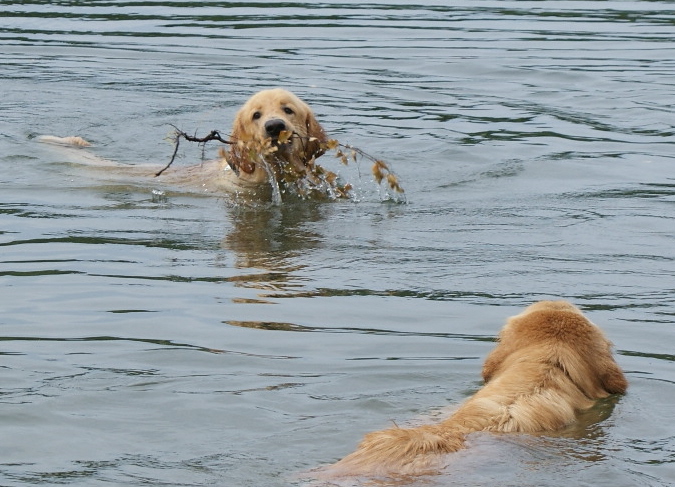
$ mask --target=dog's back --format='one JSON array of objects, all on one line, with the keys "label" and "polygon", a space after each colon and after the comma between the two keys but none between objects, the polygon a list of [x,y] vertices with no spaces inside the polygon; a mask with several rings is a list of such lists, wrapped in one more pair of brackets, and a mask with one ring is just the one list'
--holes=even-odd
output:
[{"label": "dog's back", "polygon": [[571,304],[563,301],[542,301],[529,307],[522,313],[509,319],[500,334],[498,346],[488,355],[483,368],[484,387],[461,405],[457,411],[441,423],[413,428],[391,428],[366,435],[357,450],[328,469],[333,475],[411,475],[427,473],[441,467],[444,455],[463,448],[466,434],[477,431],[512,432],[530,433],[557,430],[573,422],[578,411],[591,407],[595,400],[613,393],[624,393],[627,386],[626,379],[611,355],[611,344],[599,329]]}]

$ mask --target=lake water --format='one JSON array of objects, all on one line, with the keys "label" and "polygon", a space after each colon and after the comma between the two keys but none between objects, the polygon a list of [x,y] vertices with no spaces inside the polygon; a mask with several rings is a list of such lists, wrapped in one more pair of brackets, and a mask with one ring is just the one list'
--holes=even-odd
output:
[{"label": "lake water", "polygon": [[[606,331],[631,384],[627,395],[598,405],[566,433],[540,437],[476,435],[441,475],[414,481],[415,486],[663,486],[675,483],[675,6],[660,1],[462,1],[299,3],[111,0],[0,2],[0,369],[0,485],[306,486],[301,473],[350,453],[365,432],[415,420],[463,400],[480,387],[480,366],[505,318],[538,299],[562,297],[573,301]],[[369,180],[367,166],[341,169],[360,191],[356,201],[290,201],[282,205],[243,206],[226,197],[168,190],[151,178],[124,180],[75,164],[59,150],[35,142],[37,134],[80,135],[94,142],[96,155],[135,165],[167,163],[173,148],[165,139],[173,124],[190,133],[228,132],[236,108],[254,91],[275,86],[287,87],[308,101],[330,135],[389,162],[399,176],[408,203],[392,201]],[[183,145],[180,165],[199,161],[200,149]]]}]

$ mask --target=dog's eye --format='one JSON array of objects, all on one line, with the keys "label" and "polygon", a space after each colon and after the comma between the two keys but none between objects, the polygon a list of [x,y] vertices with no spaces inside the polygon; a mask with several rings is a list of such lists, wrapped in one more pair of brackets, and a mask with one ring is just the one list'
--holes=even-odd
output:
[{"label": "dog's eye", "polygon": [[289,107],[284,107],[283,109],[285,113],[289,115],[293,115],[295,112]]},{"label": "dog's eye", "polygon": [[260,119],[261,115],[262,114],[258,111],[257,111],[253,113],[252,118],[253,120],[257,120]]}]

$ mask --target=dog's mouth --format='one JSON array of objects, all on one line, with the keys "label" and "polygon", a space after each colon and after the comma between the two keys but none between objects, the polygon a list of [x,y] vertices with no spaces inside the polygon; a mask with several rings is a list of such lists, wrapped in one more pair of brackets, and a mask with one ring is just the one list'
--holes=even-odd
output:
[{"label": "dog's mouth", "polygon": [[270,140],[273,146],[277,147],[282,146],[290,142],[293,132],[283,119],[271,119],[265,122],[264,127],[265,134]]},{"label": "dog's mouth", "polygon": [[272,146],[280,149],[285,148],[291,145],[293,136],[295,135],[294,132],[288,131],[283,131],[277,135],[269,137]]}]

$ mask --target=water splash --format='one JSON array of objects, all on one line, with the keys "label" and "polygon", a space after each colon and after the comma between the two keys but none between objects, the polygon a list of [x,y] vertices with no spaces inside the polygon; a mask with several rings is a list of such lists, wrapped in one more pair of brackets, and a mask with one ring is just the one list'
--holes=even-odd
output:
[{"label": "water splash", "polygon": [[270,186],[272,190],[272,203],[276,206],[281,205],[282,199],[279,183],[274,172],[267,161],[262,157],[260,157],[260,164],[264,169],[267,175]]}]

